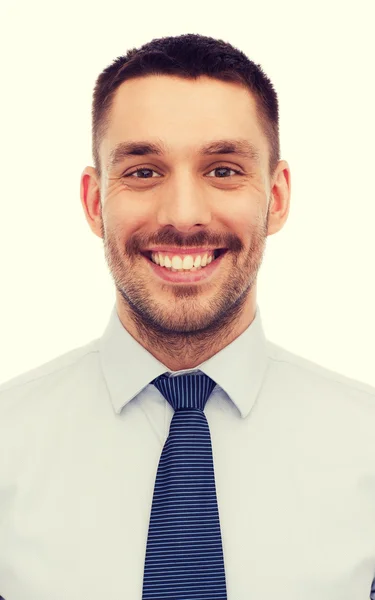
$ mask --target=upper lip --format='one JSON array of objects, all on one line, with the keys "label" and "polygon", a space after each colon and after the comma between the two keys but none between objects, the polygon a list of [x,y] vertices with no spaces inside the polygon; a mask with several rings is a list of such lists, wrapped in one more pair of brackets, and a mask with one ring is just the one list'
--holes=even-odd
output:
[{"label": "upper lip", "polygon": [[209,247],[201,248],[180,248],[163,247],[159,248],[151,248],[143,250],[143,252],[168,252],[172,253],[176,255],[181,254],[202,254],[206,252],[213,252],[219,250],[224,250],[224,248],[207,248]]}]

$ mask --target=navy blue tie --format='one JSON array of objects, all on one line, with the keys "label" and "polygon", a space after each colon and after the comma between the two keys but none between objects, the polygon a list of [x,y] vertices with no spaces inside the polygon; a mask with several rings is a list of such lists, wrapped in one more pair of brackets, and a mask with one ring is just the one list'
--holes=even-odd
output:
[{"label": "navy blue tie", "polygon": [[170,426],[169,434],[162,451],[157,471],[151,511],[146,551],[142,600],[227,600],[223,552],[215,482],[210,430],[203,409],[216,383],[201,371],[169,377],[166,373],[151,381],[175,410]]}]

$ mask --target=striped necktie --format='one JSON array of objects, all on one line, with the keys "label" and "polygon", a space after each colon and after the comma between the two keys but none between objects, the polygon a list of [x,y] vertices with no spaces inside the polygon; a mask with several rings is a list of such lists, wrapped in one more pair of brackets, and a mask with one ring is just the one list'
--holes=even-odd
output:
[{"label": "striped necktie", "polygon": [[202,372],[197,372],[170,377],[165,373],[151,382],[162,394],[175,410],[170,426],[169,434],[162,451],[157,471],[151,511],[145,561],[142,600],[227,600],[223,552],[216,492],[210,431],[204,411],[205,405],[216,383]]}]

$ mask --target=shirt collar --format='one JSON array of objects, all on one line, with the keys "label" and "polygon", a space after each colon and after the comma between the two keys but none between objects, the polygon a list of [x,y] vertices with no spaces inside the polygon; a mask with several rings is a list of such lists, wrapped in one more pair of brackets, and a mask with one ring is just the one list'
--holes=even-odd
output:
[{"label": "shirt collar", "polygon": [[172,372],[130,335],[120,321],[115,304],[110,315],[109,321],[99,342],[99,351],[102,370],[115,412],[119,414],[124,406],[142,391],[153,379],[166,372],[174,374],[200,370],[214,380],[218,386],[224,390],[235,405],[244,419],[248,415],[255,401],[263,382],[267,367],[267,345],[258,304],[256,306],[255,316],[248,328],[233,341],[213,356],[193,369]]}]

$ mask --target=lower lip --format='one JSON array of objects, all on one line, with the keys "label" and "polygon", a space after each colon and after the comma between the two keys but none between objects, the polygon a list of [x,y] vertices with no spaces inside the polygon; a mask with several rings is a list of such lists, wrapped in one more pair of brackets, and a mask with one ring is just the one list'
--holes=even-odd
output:
[{"label": "lower lip", "polygon": [[221,263],[223,257],[225,256],[226,252],[225,252],[216,259],[211,262],[208,266],[200,268],[200,269],[194,272],[186,271],[188,272],[174,272],[164,267],[162,267],[153,262],[145,256],[144,257],[150,265],[155,274],[165,281],[176,283],[193,283],[205,280],[211,276],[218,268]]}]

